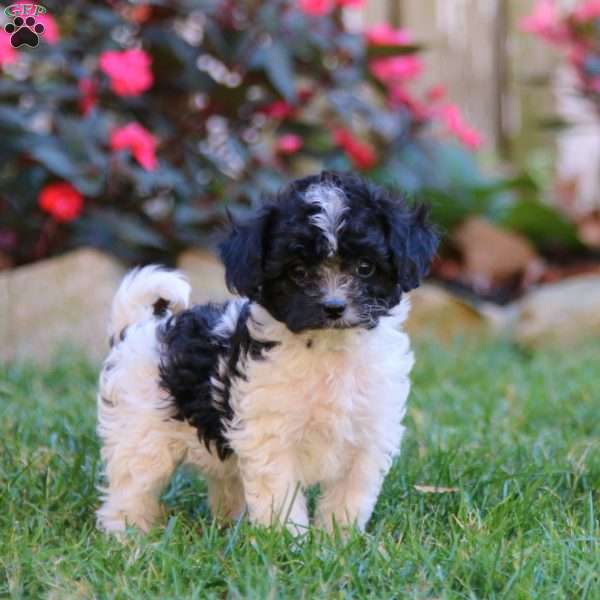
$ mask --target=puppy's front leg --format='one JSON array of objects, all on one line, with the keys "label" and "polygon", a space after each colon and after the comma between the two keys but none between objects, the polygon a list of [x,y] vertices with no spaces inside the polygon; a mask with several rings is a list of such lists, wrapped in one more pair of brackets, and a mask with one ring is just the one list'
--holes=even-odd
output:
[{"label": "puppy's front leg", "polygon": [[391,458],[389,454],[375,449],[363,449],[355,456],[349,469],[344,477],[334,481],[327,482],[321,485],[323,493],[317,508],[316,519],[316,524],[329,531],[333,531],[334,523],[341,527],[356,526],[359,530],[364,530],[374,508],[385,476],[391,465]]},{"label": "puppy's front leg", "polygon": [[267,526],[276,523],[284,524],[294,535],[302,534],[307,530],[309,523],[305,497],[295,470],[293,458],[288,450],[282,450],[281,445],[272,439],[256,446],[248,453],[237,449],[244,489],[250,520],[255,523]]}]

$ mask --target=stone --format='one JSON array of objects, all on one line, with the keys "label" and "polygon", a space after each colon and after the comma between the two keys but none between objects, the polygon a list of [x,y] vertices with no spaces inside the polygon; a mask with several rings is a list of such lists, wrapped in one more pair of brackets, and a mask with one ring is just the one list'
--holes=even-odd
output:
[{"label": "stone", "polygon": [[517,303],[518,313],[513,334],[516,341],[528,347],[538,347],[544,345],[555,345],[566,346],[575,344],[585,339],[600,336],[600,275],[588,275],[566,279],[557,283],[545,285],[531,292]]},{"label": "stone", "polygon": [[452,241],[461,258],[463,281],[477,290],[486,291],[515,278],[535,279],[543,269],[542,262],[531,243],[520,234],[500,228],[480,217],[469,217],[452,234]]},{"label": "stone", "polygon": [[110,304],[124,271],[117,261],[102,253],[91,249],[81,249],[61,256],[0,273],[0,360],[9,361],[25,359],[43,363],[51,360],[62,347],[71,347],[82,351],[93,360],[101,359],[108,351],[107,327]]},{"label": "stone", "polygon": [[[62,256],[0,273],[0,360],[7,361],[26,359],[44,363],[51,360],[61,348],[67,346],[82,351],[94,361],[103,358],[108,350],[107,325],[111,302],[125,270],[115,259],[95,250],[81,249]],[[475,306],[435,284],[427,283],[410,294],[412,309],[406,327],[408,332],[415,337],[426,336],[445,341],[457,336],[485,335],[491,332],[517,330],[519,340],[528,343],[557,335],[561,339],[592,331],[600,334],[600,277],[596,276],[546,286],[526,298],[516,307]],[[212,252],[200,250],[188,250],[179,257],[178,266],[190,279],[193,302],[224,301],[232,297],[225,284],[223,266]],[[568,322],[557,325],[561,318]]]},{"label": "stone", "polygon": [[214,253],[206,250],[192,249],[184,252],[178,257],[177,268],[184,272],[188,278],[192,287],[191,299],[193,303],[222,302],[234,297],[227,289],[225,282],[225,275],[223,266]]},{"label": "stone", "polygon": [[476,335],[481,335],[491,329],[488,318],[474,306],[437,285],[426,283],[410,293],[411,311],[406,326],[406,331],[414,337],[425,336],[448,341],[455,337]]}]

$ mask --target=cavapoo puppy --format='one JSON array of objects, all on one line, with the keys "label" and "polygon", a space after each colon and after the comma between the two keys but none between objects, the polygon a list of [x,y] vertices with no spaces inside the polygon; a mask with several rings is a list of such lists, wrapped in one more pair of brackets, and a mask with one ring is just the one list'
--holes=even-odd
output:
[{"label": "cavapoo puppy", "polygon": [[114,299],[110,328],[112,349],[103,366],[98,397],[98,425],[107,482],[97,515],[100,528],[115,533],[133,525],[147,531],[161,514],[159,498],[177,466],[184,463],[195,466],[207,479],[210,508],[215,516],[233,520],[247,510],[251,522],[265,525],[280,522],[297,534],[310,525],[304,489],[318,483],[321,489],[314,522],[327,529],[348,526],[364,528],[373,510],[385,476],[400,448],[412,360],[408,336],[400,329],[410,307],[404,293],[418,286],[436,252],[437,238],[422,208],[410,208],[399,198],[353,175],[327,172],[293,182],[274,199],[266,202],[251,219],[235,224],[220,248],[228,286],[241,297],[226,303],[189,307],[189,285],[181,274],[154,266],[134,270],[126,276]]}]

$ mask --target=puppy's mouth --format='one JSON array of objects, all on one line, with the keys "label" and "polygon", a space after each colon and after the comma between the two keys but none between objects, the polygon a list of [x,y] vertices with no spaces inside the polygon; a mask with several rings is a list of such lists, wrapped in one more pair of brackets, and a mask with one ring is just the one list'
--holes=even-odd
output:
[{"label": "puppy's mouth", "polygon": [[346,330],[367,329],[371,329],[373,325],[371,320],[367,321],[361,320],[349,320],[341,318],[337,319],[330,319],[302,327],[296,327],[288,325],[289,329],[294,333],[301,333],[305,331],[321,331],[334,330],[339,331]]},{"label": "puppy's mouth", "polygon": [[341,330],[346,329],[352,329],[365,327],[365,323],[358,321],[349,321],[342,319],[330,319],[324,324],[323,329],[337,329]]},{"label": "puppy's mouth", "polygon": [[291,332],[296,334],[308,331],[322,331],[367,330],[371,329],[377,325],[378,318],[370,313],[368,314],[359,311],[353,307],[347,307],[349,308],[340,315],[330,316],[321,314],[309,313],[308,318],[295,318],[282,320]]}]

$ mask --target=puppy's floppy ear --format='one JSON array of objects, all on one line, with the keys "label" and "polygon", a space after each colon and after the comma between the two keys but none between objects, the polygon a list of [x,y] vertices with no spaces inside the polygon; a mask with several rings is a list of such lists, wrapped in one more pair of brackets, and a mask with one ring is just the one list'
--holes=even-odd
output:
[{"label": "puppy's floppy ear", "polygon": [[230,213],[231,230],[228,236],[219,246],[220,256],[225,267],[226,284],[229,290],[253,299],[257,297],[263,281],[263,265],[266,235],[275,210],[275,206],[263,206],[256,215],[242,222],[235,222]]},{"label": "puppy's floppy ear", "polygon": [[403,292],[408,292],[418,287],[422,279],[427,275],[433,258],[437,250],[439,239],[434,227],[429,221],[429,208],[424,205],[418,205],[410,209],[388,206],[386,212],[388,217],[389,237],[389,242],[398,273],[400,286]]}]

